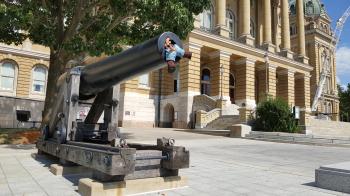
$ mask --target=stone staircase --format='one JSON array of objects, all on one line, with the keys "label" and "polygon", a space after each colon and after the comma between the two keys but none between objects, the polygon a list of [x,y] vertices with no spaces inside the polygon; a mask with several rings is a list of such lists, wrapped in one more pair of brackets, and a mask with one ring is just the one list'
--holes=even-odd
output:
[{"label": "stone staircase", "polygon": [[264,132],[252,131],[244,137],[247,139],[266,141],[276,142],[289,143],[309,144],[320,145],[332,145],[339,146],[350,147],[350,137],[342,136],[344,137],[336,136],[329,136],[313,135],[297,134],[293,133],[271,132]]},{"label": "stone staircase", "polygon": [[235,124],[239,124],[240,122],[240,120],[239,115],[223,115],[209,123],[207,125],[204,129],[209,129],[224,130],[228,130],[230,126],[234,125]]},{"label": "stone staircase", "polygon": [[239,115],[239,106],[232,104],[228,101],[224,102],[220,99],[216,99],[212,97],[205,95],[199,95],[194,97],[193,106],[193,111],[196,115],[195,124],[196,129],[209,130],[228,130],[231,125],[237,124],[240,122]]},{"label": "stone staircase", "polygon": [[328,120],[324,120],[312,118],[310,120],[310,125],[309,130],[311,130],[313,135],[320,135],[339,136],[350,136],[350,123],[346,122],[340,122]]}]

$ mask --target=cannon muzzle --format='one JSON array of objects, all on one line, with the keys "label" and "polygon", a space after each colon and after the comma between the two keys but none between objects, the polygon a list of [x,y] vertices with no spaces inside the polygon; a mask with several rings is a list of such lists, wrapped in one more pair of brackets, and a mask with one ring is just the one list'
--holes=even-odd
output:
[{"label": "cannon muzzle", "polygon": [[86,97],[93,96],[102,91],[116,84],[118,84],[124,81],[158,69],[164,66],[164,44],[167,37],[168,37],[179,46],[182,47],[182,42],[176,34],[170,32],[166,32],[158,36],[143,43],[124,51],[114,56],[109,57],[101,61],[83,67],[81,71],[80,87],[80,91],[79,93],[81,98]]}]

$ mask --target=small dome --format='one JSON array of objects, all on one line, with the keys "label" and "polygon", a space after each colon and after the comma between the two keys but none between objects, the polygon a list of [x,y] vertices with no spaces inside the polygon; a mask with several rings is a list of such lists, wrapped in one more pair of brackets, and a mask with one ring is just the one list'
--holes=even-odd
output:
[{"label": "small dome", "polygon": [[[303,0],[304,2],[304,14],[307,16],[318,16],[325,12],[324,7],[324,5],[320,3],[320,0]],[[294,15],[296,14],[296,0],[289,0],[289,6],[291,14]]]}]

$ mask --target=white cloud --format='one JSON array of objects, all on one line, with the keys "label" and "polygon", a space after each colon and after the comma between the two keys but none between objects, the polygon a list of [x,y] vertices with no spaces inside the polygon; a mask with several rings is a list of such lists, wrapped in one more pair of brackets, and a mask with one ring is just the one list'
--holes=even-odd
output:
[{"label": "white cloud", "polygon": [[342,74],[343,75],[349,74],[350,76],[350,48],[345,46],[343,46],[338,49],[336,53],[336,60],[337,60],[336,64],[337,68],[337,72]]},{"label": "white cloud", "polygon": [[347,85],[344,85],[349,82],[350,82],[350,47],[344,46],[343,46],[339,48],[336,53],[336,58],[337,76],[337,83],[341,85],[341,86],[346,88]]}]

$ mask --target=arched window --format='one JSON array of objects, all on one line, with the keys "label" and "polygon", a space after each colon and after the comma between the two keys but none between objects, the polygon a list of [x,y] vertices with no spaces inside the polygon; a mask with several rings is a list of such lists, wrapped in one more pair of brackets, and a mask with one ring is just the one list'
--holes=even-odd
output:
[{"label": "arched window", "polygon": [[206,31],[211,31],[213,27],[213,9],[211,6],[210,9],[206,10],[203,11],[200,15],[201,25],[201,29],[205,30]]},{"label": "arched window", "polygon": [[236,27],[235,22],[235,17],[232,11],[231,10],[227,10],[226,13],[226,23],[228,24],[226,24],[229,30],[230,36],[231,39],[235,39],[236,35],[235,34]]},{"label": "arched window", "polygon": [[295,24],[294,23],[290,25],[290,33],[291,37],[292,35],[296,35],[297,33],[297,28]]},{"label": "arched window", "polygon": [[36,93],[40,93],[44,94],[46,90],[47,76],[47,68],[43,66],[39,65],[38,65],[34,67],[32,71],[32,91]]},{"label": "arched window", "polygon": [[256,36],[255,31],[255,24],[253,20],[251,18],[250,23],[250,32],[251,36],[255,38],[255,34]]},{"label": "arched window", "polygon": [[15,86],[15,82],[16,70],[14,63],[8,62],[7,63],[6,61],[2,63],[0,69],[0,77],[1,75],[0,84],[0,89],[3,90],[10,91],[14,91]]},{"label": "arched window", "polygon": [[292,14],[294,14],[295,16],[296,12],[296,9],[294,4],[290,6],[291,15]]},{"label": "arched window", "polygon": [[308,1],[306,5],[306,10],[305,8],[306,14],[310,15],[314,14],[314,6],[312,2],[313,1]]},{"label": "arched window", "polygon": [[149,87],[149,74],[147,73],[145,74],[144,74],[140,76],[139,77],[139,86],[144,87]]},{"label": "arched window", "polygon": [[174,78],[173,83],[174,81],[173,86],[174,93],[176,93],[180,91],[180,74],[179,69],[178,67],[173,75]]},{"label": "arched window", "polygon": [[201,75],[201,94],[211,95],[210,94],[210,70],[208,69],[203,69]]},{"label": "arched window", "polygon": [[328,112],[329,114],[332,113],[332,105],[329,101],[328,106]]},{"label": "arched window", "polygon": [[230,75],[229,82],[229,94],[231,103],[234,104],[235,102],[235,79],[234,74],[231,73]]}]

